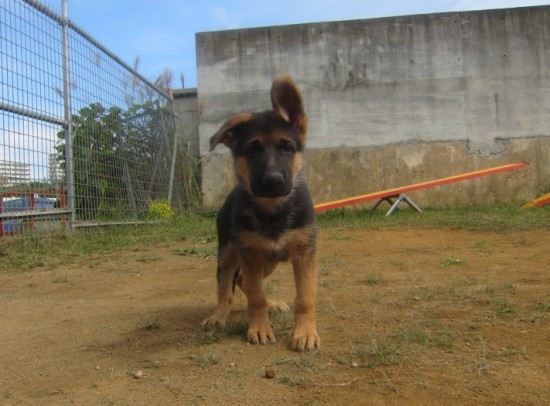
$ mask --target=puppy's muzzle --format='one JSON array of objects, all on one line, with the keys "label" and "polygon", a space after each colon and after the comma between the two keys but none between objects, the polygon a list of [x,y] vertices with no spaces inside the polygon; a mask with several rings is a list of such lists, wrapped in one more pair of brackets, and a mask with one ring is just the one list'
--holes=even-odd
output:
[{"label": "puppy's muzzle", "polygon": [[282,173],[276,172],[268,172],[263,176],[262,183],[265,189],[273,189],[275,190],[282,189],[284,185],[284,177]]},{"label": "puppy's muzzle", "polygon": [[291,181],[285,178],[284,172],[283,173],[275,170],[265,172],[252,186],[252,189],[255,195],[259,197],[267,197],[271,198],[276,197],[285,196],[289,194],[292,188]]}]

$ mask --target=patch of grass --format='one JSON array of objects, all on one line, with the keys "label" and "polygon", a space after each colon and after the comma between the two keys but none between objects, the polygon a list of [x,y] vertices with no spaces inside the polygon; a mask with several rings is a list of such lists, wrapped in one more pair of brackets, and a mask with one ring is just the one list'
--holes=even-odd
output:
[{"label": "patch of grass", "polygon": [[279,334],[285,333],[290,331],[293,327],[294,321],[294,312],[292,310],[285,312],[274,310],[276,311],[270,311],[269,317],[275,331]]},{"label": "patch of grass", "polygon": [[361,345],[356,347],[352,352],[351,355],[359,361],[364,366],[368,368],[384,365],[386,366],[391,365],[396,365],[399,361],[399,356],[397,355],[395,347],[384,341],[380,343],[377,339],[372,339],[368,346]]},{"label": "patch of grass", "polygon": [[501,317],[517,313],[517,308],[506,298],[499,298],[493,302],[493,309],[495,317]]},{"label": "patch of grass", "polygon": [[396,337],[398,341],[404,344],[414,344],[430,348],[435,347],[448,350],[452,348],[455,340],[455,336],[451,331],[444,329],[439,329],[435,331],[430,331],[416,327],[412,327],[412,328],[400,330]]},{"label": "patch of grass", "polygon": [[215,233],[215,222],[213,218],[196,215],[189,215],[175,218],[167,222],[156,224],[99,227],[88,230],[76,230],[71,236],[65,233],[42,235],[32,235],[18,236],[0,239],[0,252],[2,252],[2,261],[0,261],[0,271],[26,271],[39,267],[53,268],[61,264],[73,264],[81,262],[89,262],[90,257],[98,255],[105,257],[116,253],[121,250],[134,250],[149,249],[151,246],[189,239],[211,238]]},{"label": "patch of grass", "polygon": [[325,264],[319,264],[319,269],[318,271],[320,276],[328,276],[332,274],[332,269]]},{"label": "patch of grass", "polygon": [[141,328],[147,330],[155,330],[160,329],[160,325],[156,316],[154,316],[149,318],[148,318],[142,323]]},{"label": "patch of grass", "polygon": [[513,284],[509,283],[505,283],[503,287],[508,293],[515,293],[517,289],[517,287]]},{"label": "patch of grass", "polygon": [[200,243],[204,244],[211,243],[217,241],[217,236],[215,235],[210,235],[206,236],[193,237],[192,240],[192,241],[196,243]]},{"label": "patch of grass", "polygon": [[324,257],[320,259],[318,264],[319,270],[319,275],[330,275],[333,269],[340,269],[345,265],[343,261],[335,256],[330,257]]},{"label": "patch of grass", "polygon": [[153,262],[162,261],[163,259],[162,257],[158,256],[141,256],[136,259],[137,262],[145,263],[149,263]]},{"label": "patch of grass", "polygon": [[178,255],[183,256],[196,256],[202,258],[206,258],[206,259],[214,257],[216,255],[215,251],[211,248],[202,248],[191,246],[193,247],[189,247],[183,248],[178,251]]},{"label": "patch of grass", "polygon": [[203,367],[211,366],[215,365],[219,363],[219,357],[217,354],[213,353],[209,353],[197,358],[198,363]]},{"label": "patch of grass", "polygon": [[550,312],[550,304],[545,302],[538,302],[536,311],[532,312],[522,315],[521,319],[519,319],[523,322],[531,323],[535,323],[537,321],[546,317],[546,313]]},{"label": "patch of grass", "polygon": [[476,285],[477,284],[477,280],[475,278],[467,277],[461,277],[456,280],[457,285],[462,286],[467,286],[467,287]]},{"label": "patch of grass", "polygon": [[143,367],[147,369],[159,369],[161,366],[160,362],[151,360],[152,359],[146,359],[145,361],[144,359],[144,363]]},{"label": "patch of grass", "polygon": [[[103,258],[111,256],[122,250],[130,250],[139,251],[160,244],[179,242],[186,240],[201,244],[215,242],[215,211],[207,215],[189,215],[176,217],[164,223],[141,225],[109,226],[78,230],[70,235],[63,233],[43,235],[26,235],[0,238],[0,271],[9,272],[27,271],[38,268],[54,269],[60,265],[90,263],[90,259],[99,256]],[[425,208],[421,216],[411,210],[402,210],[389,217],[382,212],[369,213],[368,209],[362,210],[339,209],[318,214],[319,227],[339,229],[331,237],[344,240],[348,237],[342,229],[377,229],[444,228],[507,233],[528,230],[550,230],[550,206],[528,210],[517,207],[500,206],[436,209]],[[179,255],[195,255],[207,258],[215,256],[215,249],[208,247],[192,247],[187,251],[183,250]],[[321,272],[328,272],[337,267],[337,259],[323,260],[319,263]],[[530,241],[520,239],[515,242],[516,247],[534,244]],[[481,249],[487,245],[483,241],[478,244]]]},{"label": "patch of grass", "polygon": [[496,289],[493,285],[489,284],[485,285],[481,285],[476,287],[471,290],[471,295],[472,297],[487,296],[491,296],[495,294],[496,290]]},{"label": "patch of grass", "polygon": [[418,286],[420,287],[411,288],[409,291],[409,296],[414,299],[417,300],[422,300],[427,301],[432,299],[438,294],[435,288],[433,288],[426,286]]},{"label": "patch of grass", "polygon": [[354,210],[345,208],[323,212],[318,215],[318,221],[321,226],[366,229],[395,228],[440,228],[461,229],[475,231],[490,231],[504,233],[529,230],[550,230],[550,206],[539,208],[535,210],[527,210],[517,206],[486,206],[484,207],[465,207],[442,209],[424,208],[421,215],[411,210],[403,210],[396,212],[393,216],[386,217],[384,211],[376,211],[370,214],[370,209]]},{"label": "patch of grass", "polygon": [[264,290],[266,294],[270,295],[275,293],[277,289],[277,287],[280,283],[280,281],[279,280],[271,279],[266,282],[264,286]]},{"label": "patch of grass", "polygon": [[473,244],[472,245],[473,247],[478,248],[486,247],[489,244],[487,240],[480,240],[478,241],[477,241]]},{"label": "patch of grass", "polygon": [[210,345],[219,342],[221,333],[219,329],[215,328],[209,328],[205,330],[200,330],[193,336],[192,343],[195,345]]},{"label": "patch of grass", "polygon": [[248,328],[248,320],[244,317],[238,320],[229,320],[226,324],[224,329],[224,333],[228,336],[243,336],[247,334]]},{"label": "patch of grass", "polygon": [[512,245],[516,247],[527,247],[536,245],[536,243],[534,241],[526,239],[527,238],[523,237],[513,242]]},{"label": "patch of grass", "polygon": [[66,276],[55,276],[52,280],[53,283],[67,283],[68,281],[68,277]]},{"label": "patch of grass", "polygon": [[365,275],[360,279],[360,282],[369,286],[373,286],[378,285],[383,283],[383,280],[381,275],[376,273],[369,273]]},{"label": "patch of grass", "polygon": [[451,258],[446,258],[441,260],[440,263],[445,266],[452,266],[461,265],[465,264],[466,261],[458,258],[450,257]]},{"label": "patch of grass", "polygon": [[309,381],[303,378],[295,378],[287,376],[283,376],[279,379],[279,383],[287,385],[291,387],[298,387],[305,386],[309,384]]},{"label": "patch of grass", "polygon": [[343,241],[350,240],[353,238],[352,237],[346,234],[341,230],[335,230],[327,237],[328,240],[332,240]]},{"label": "patch of grass", "polygon": [[280,365],[288,365],[293,363],[294,361],[293,359],[289,358],[283,358],[275,360],[274,360],[270,363],[275,366]]},{"label": "patch of grass", "polygon": [[517,348],[515,346],[511,344],[507,346],[502,350],[496,353],[496,356],[500,358],[507,358],[519,356],[523,356],[527,355],[527,352],[525,347]]},{"label": "patch of grass", "polygon": [[497,290],[493,285],[476,285],[476,281],[473,279],[459,279],[454,286],[419,286],[409,289],[408,293],[409,297],[415,300],[429,301],[436,298],[446,300],[452,300],[456,298],[461,299],[468,299],[480,303],[487,304],[494,303],[495,297]]}]

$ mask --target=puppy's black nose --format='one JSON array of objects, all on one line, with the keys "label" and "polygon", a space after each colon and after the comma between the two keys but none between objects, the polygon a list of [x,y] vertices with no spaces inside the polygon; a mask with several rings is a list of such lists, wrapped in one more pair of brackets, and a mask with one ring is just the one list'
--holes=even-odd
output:
[{"label": "puppy's black nose", "polygon": [[269,172],[265,174],[264,175],[262,180],[264,186],[267,187],[280,188],[284,183],[284,179],[282,174],[278,172]]}]

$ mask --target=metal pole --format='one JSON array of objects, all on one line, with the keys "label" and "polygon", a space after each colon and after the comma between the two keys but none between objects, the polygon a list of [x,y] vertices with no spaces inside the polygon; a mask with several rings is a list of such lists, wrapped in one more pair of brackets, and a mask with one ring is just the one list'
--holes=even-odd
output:
[{"label": "metal pole", "polygon": [[72,233],[75,220],[75,205],[74,182],[73,147],[72,146],[72,121],[71,108],[70,85],[69,56],[69,32],[68,9],[68,0],[62,0],[62,16],[63,38],[63,78],[64,114],[66,129],[65,134],[66,176],[67,198],[67,208],[71,211],[69,215],[68,231]]},{"label": "metal pole", "polygon": [[[171,164],[169,178],[168,201],[167,203],[171,205],[172,201],[174,179],[176,162],[177,150],[177,139],[178,137],[177,132],[175,129],[176,122],[176,118],[170,115],[171,121],[172,119],[172,124],[171,128],[173,129],[172,133],[174,138],[173,144]],[[170,108],[173,109],[173,103],[170,103]]]}]

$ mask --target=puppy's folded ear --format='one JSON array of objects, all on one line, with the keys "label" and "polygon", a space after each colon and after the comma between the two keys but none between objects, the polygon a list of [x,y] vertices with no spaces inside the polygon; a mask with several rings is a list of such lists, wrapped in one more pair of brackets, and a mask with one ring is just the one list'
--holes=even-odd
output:
[{"label": "puppy's folded ear", "polygon": [[288,74],[282,74],[275,77],[272,85],[271,92],[272,107],[274,112],[292,125],[299,133],[302,142],[305,141],[307,130],[307,117],[304,111],[302,97],[296,85],[292,79]]},{"label": "puppy's folded ear", "polygon": [[252,119],[253,115],[250,113],[241,113],[233,116],[228,119],[222,126],[210,139],[210,151],[214,150],[215,147],[220,143],[222,143],[231,149],[234,145],[236,139],[235,134],[238,127],[248,122]]}]

